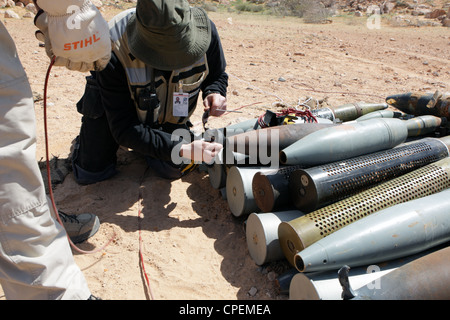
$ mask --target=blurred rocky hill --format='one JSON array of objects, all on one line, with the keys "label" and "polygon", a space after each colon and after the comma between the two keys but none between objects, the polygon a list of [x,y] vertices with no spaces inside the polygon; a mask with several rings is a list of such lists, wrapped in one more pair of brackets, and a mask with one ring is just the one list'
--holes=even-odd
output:
[{"label": "blurred rocky hill", "polygon": [[[282,15],[291,15],[305,18],[306,22],[318,23],[331,22],[330,17],[345,14],[353,15],[357,17],[368,16],[375,14],[395,16],[394,20],[400,25],[427,26],[442,26],[450,27],[450,0],[188,0],[192,4],[204,6],[208,10],[217,10],[218,6],[226,7],[230,10],[259,12],[266,11]],[[24,7],[29,12],[23,17],[30,17],[35,11],[32,0],[0,0],[0,7],[7,18],[21,18],[18,14],[10,11],[6,12],[7,8],[18,7]],[[115,7],[120,8],[127,8],[135,5],[138,0],[90,0],[99,8]]]},{"label": "blurred rocky hill", "polygon": [[[358,17],[367,16],[374,14],[396,16],[395,19],[399,25],[430,26],[438,26],[443,25],[450,28],[450,0],[248,0],[244,2],[271,8],[279,13],[306,17],[314,22],[320,22],[322,20],[326,22],[330,22],[329,17],[345,14],[352,14]],[[215,2],[222,3],[230,5],[244,0],[220,0]],[[317,19],[312,18],[314,15]]]}]

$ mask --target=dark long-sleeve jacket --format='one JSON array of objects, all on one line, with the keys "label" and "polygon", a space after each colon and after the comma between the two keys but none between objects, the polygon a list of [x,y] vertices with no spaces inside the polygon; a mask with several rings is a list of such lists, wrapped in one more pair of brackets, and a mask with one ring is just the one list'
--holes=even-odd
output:
[{"label": "dark long-sleeve jacket", "polygon": [[[179,140],[172,141],[170,133],[150,126],[141,122],[138,117],[135,105],[128,86],[126,73],[124,68],[117,57],[113,52],[110,62],[105,69],[95,74],[100,92],[102,104],[113,136],[118,144],[132,149],[146,156],[157,158],[164,160],[170,160],[172,148],[179,143]],[[226,93],[228,82],[228,76],[225,70],[226,66],[226,62],[218,33],[216,27],[211,21],[212,31],[211,43],[206,53],[209,71],[207,76],[201,86],[203,99],[209,92],[217,92],[226,97]],[[158,71],[164,74],[164,71]]]}]

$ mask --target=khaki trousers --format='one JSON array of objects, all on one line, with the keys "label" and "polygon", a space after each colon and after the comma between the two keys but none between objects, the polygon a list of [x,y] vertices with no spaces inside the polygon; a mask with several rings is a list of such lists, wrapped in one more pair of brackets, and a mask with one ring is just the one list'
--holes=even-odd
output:
[{"label": "khaki trousers", "polygon": [[42,178],[36,159],[36,126],[32,93],[26,74],[18,57],[15,45],[5,27],[0,20],[0,281],[7,299],[87,299],[90,295],[84,276],[75,262],[64,230],[56,221],[49,208]]}]

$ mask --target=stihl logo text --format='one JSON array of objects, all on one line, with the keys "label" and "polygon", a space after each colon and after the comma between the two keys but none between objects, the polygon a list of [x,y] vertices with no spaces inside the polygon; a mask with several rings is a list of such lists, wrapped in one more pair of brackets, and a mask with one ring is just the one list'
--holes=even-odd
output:
[{"label": "stihl logo text", "polygon": [[83,40],[73,42],[64,44],[64,50],[67,51],[80,49],[85,47],[90,46],[97,42],[102,38],[98,37],[94,34],[94,35],[90,37]]}]

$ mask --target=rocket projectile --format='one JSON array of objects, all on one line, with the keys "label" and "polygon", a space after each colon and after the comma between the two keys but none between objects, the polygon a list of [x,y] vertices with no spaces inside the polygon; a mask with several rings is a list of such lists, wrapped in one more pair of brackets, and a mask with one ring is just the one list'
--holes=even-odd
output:
[{"label": "rocket projectile", "polygon": [[210,180],[211,186],[215,189],[220,189],[226,186],[226,168],[224,164],[220,163],[213,163],[212,165],[208,166],[207,171],[208,169],[209,182]]},{"label": "rocket projectile", "polygon": [[259,127],[258,123],[257,122],[258,119],[256,117],[255,119],[251,119],[245,120],[241,122],[234,124],[229,125],[226,127],[224,127],[228,130],[233,130],[233,131],[228,133],[228,134],[241,133],[240,130],[247,131],[247,130],[258,129]]},{"label": "rocket projectile", "polygon": [[336,119],[340,119],[343,122],[355,120],[359,117],[374,111],[386,109],[389,106],[385,103],[371,103],[359,102],[357,103],[351,103],[332,108]]},{"label": "rocket projectile", "polygon": [[290,270],[291,280],[288,288],[289,300],[340,300],[348,298],[343,295],[349,292],[355,292],[355,290],[368,289],[379,289],[382,284],[380,280],[381,277],[415,260],[441,249],[442,245],[431,249],[420,252],[420,253],[397,259],[371,265],[357,267],[347,268],[347,273],[344,282],[349,284],[348,288],[343,289],[341,282],[342,278],[342,272],[334,270],[310,272],[300,272],[295,269],[296,273]]},{"label": "rocket projectile", "polygon": [[[237,165],[245,167],[252,166],[256,166],[262,164],[258,161],[262,158],[259,153],[257,154],[252,154],[251,158],[244,154],[232,151],[238,149],[234,145],[231,149],[227,143],[226,137],[253,135],[255,135],[248,132],[255,131],[259,131],[260,125],[257,118],[255,119],[251,119],[227,126],[227,127],[216,129],[209,129],[205,132],[203,137],[205,141],[214,141],[224,145],[224,147],[216,158],[213,164],[208,166],[209,179],[212,186],[216,189],[225,188],[227,172],[231,166]],[[268,139],[272,139],[278,141],[278,136],[269,135]],[[270,144],[267,150],[267,157],[271,154]],[[278,165],[278,153],[277,155],[276,161]],[[267,163],[270,159],[265,159]]]},{"label": "rocket projectile", "polygon": [[322,208],[314,211],[292,221],[280,223],[278,231],[280,244],[288,261],[295,267],[294,256],[317,241],[356,221],[385,208],[442,191],[450,186],[450,159],[448,157],[420,168],[388,181],[379,184],[371,188]]},{"label": "rocket projectile", "polygon": [[[442,138],[424,138],[403,144],[391,149],[381,151],[345,160],[304,169],[300,168],[290,173],[288,186],[291,202],[298,209],[305,212],[310,212],[324,206],[345,198],[362,191],[378,183],[394,178],[423,166],[450,156],[450,135]],[[263,199],[269,202],[270,195]],[[255,195],[255,199],[259,204],[259,200]],[[257,176],[255,174],[253,185]]]},{"label": "rocket projectile", "polygon": [[213,188],[218,189],[225,187],[226,183],[226,178],[229,167],[236,165],[248,166],[245,162],[248,156],[241,154],[231,152],[231,154],[227,151],[224,156],[224,149],[221,149],[215,159],[213,164],[208,166],[207,168],[210,182]]},{"label": "rocket projectile", "polygon": [[326,119],[334,123],[335,121],[336,123],[336,117],[333,110],[331,108],[325,107],[327,108],[311,109],[310,110],[311,114],[315,116],[317,120],[318,119]]},{"label": "rocket projectile", "polygon": [[275,148],[277,153],[291,144],[313,132],[329,127],[338,126],[338,125],[330,123],[295,123],[297,124],[284,125],[249,131],[226,138],[226,148],[238,153],[247,154],[258,154],[261,152],[261,148],[265,148],[270,156],[273,145]]},{"label": "rocket projectile", "polygon": [[358,102],[356,103],[350,103],[342,105],[335,107],[325,107],[321,108],[313,109],[314,105],[310,105],[309,103],[306,103],[307,109],[308,107],[313,116],[314,115],[319,122],[322,119],[328,120],[332,122],[336,122],[338,121],[342,122],[355,120],[357,118],[364,115],[378,110],[382,110],[387,108],[389,106],[385,103],[374,103]]},{"label": "rocket projectile", "polygon": [[289,211],[285,211],[266,213],[251,213],[247,219],[246,228],[246,240],[249,253],[251,257],[257,265],[262,265],[266,263],[283,259],[284,257],[282,250],[279,244],[278,235],[278,226],[283,221],[288,221],[299,217],[303,215],[303,213],[297,210],[293,210]]},{"label": "rocket projectile", "polygon": [[[272,150],[278,152],[286,148],[301,139],[313,133],[322,129],[335,127],[340,125],[334,123],[297,123],[289,125],[284,125],[243,132],[239,134],[228,135],[229,130],[227,128],[226,148],[238,153],[250,155],[259,155],[262,148],[270,157]],[[355,119],[356,115],[361,115],[378,109],[387,107],[386,103],[380,104],[375,104],[361,103],[359,104],[348,104],[333,109],[334,114],[342,120]]]},{"label": "rocket projectile", "polygon": [[374,118],[363,121],[343,124],[339,126],[327,128],[312,133],[287,147],[280,152],[280,163],[288,165],[297,165],[312,166],[346,159],[386,149],[392,148],[402,143],[409,137],[432,132],[441,125],[441,119],[437,117],[427,116],[422,116],[404,121],[403,120],[390,118]]},{"label": "rocket projectile", "polygon": [[404,142],[408,136],[408,131],[403,121],[399,119],[379,118],[375,118],[364,121],[340,124],[342,125],[322,129],[312,133],[292,144],[280,152],[280,163],[287,165],[298,165],[311,166],[323,164],[350,158],[386,149],[392,148]]},{"label": "rocket projectile", "polygon": [[450,247],[447,247],[428,254],[408,263],[389,273],[379,278],[380,287],[376,288],[370,287],[363,287],[354,291],[355,296],[352,300],[450,300]]},{"label": "rocket projectile", "polygon": [[[406,125],[408,129],[408,137],[413,137],[425,135],[436,131],[440,127],[446,125],[448,121],[447,118],[433,116],[431,115],[423,115],[404,120]],[[401,118],[406,116],[406,114],[402,112],[398,112],[390,110],[380,110],[365,115],[355,120],[358,121],[362,121],[374,118]]]},{"label": "rocket projectile", "polygon": [[[202,138],[206,141],[214,141],[225,145],[226,138],[252,131],[262,129],[257,117],[256,119],[250,119],[234,124],[228,126],[223,128],[213,129],[207,129]],[[318,124],[325,125],[323,124],[331,125],[335,123],[328,119],[328,113],[325,117],[321,112],[317,118],[318,122],[314,124]],[[269,122],[270,127],[281,127],[281,122],[278,126],[276,122],[270,121]],[[306,122],[302,119],[298,119],[293,121],[295,125],[296,124],[302,124]],[[275,113],[270,113],[274,120],[276,116]],[[266,135],[261,139],[267,140]],[[232,150],[236,151],[236,147]],[[264,129],[268,129],[265,126]]]},{"label": "rocket projectile", "polygon": [[258,207],[262,212],[270,212],[278,210],[276,209],[286,208],[292,206],[292,202],[289,193],[289,175],[296,170],[301,168],[303,166],[288,166],[279,169],[275,172],[270,172],[266,173],[258,172],[254,175],[252,183],[253,196]]},{"label": "rocket projectile", "polygon": [[432,115],[446,118],[450,120],[450,92],[442,93],[437,91],[433,94],[425,94],[417,92],[413,92],[391,95],[386,98],[387,103],[392,106],[403,112],[417,116],[424,115]]},{"label": "rocket projectile", "polygon": [[437,193],[392,206],[371,214],[363,218],[353,222],[321,239],[296,254],[294,260],[296,268],[301,272],[318,271],[337,269],[343,265],[356,266],[361,266],[399,258],[418,253],[443,243],[450,241],[450,215],[448,214],[450,205],[450,188]]},{"label": "rocket projectile", "polygon": [[250,119],[234,124],[228,126],[223,128],[213,129],[208,129],[204,134],[203,139],[206,141],[214,141],[221,144],[225,144],[225,137],[229,137],[246,132],[254,130],[261,128],[258,123],[258,118],[255,119]]},{"label": "rocket projectile", "polygon": [[423,135],[428,134],[433,132],[442,125],[447,123],[447,119],[434,116],[430,115],[426,115],[422,116],[418,116],[404,121],[408,129],[408,137],[414,137]]},{"label": "rocket projectile", "polygon": [[374,118],[401,118],[406,116],[406,114],[402,112],[393,111],[391,110],[378,110],[366,114],[354,120],[358,121],[362,121]]},{"label": "rocket projectile", "polygon": [[275,171],[275,169],[256,167],[246,167],[244,168],[233,166],[228,171],[226,181],[226,187],[227,201],[231,212],[235,217],[239,217],[245,215],[258,211],[258,208],[253,197],[252,186],[252,180],[254,175],[258,172],[266,172]]},{"label": "rocket projectile", "polygon": [[[226,186],[226,173],[227,169],[226,164],[230,166],[242,161],[244,157],[235,153],[227,151],[225,157],[223,154],[223,148],[216,158],[213,164],[208,166],[208,173],[210,182],[214,189],[220,189]],[[223,144],[225,143],[225,135],[231,136],[260,128],[257,119],[250,119],[234,124],[230,125],[224,128],[214,129],[209,129],[205,132],[203,137],[205,141],[214,141]],[[224,163],[226,158],[229,163]]]},{"label": "rocket projectile", "polygon": [[[317,272],[305,273],[298,273],[292,278],[289,289],[289,300],[342,300],[342,287],[338,279],[338,275],[336,271],[326,273]],[[356,269],[350,269],[353,271],[353,275],[349,277],[353,289],[358,289],[371,283],[376,281],[382,276],[395,270],[395,268],[382,271],[367,273],[367,267],[361,267]]]},{"label": "rocket projectile", "polygon": [[[343,290],[337,270],[305,272],[300,272],[296,269],[297,273],[293,275],[288,292],[290,300],[341,300],[345,297],[342,296]],[[435,251],[438,247],[420,252],[416,254],[375,264],[349,268],[346,281],[350,284],[349,290],[353,291],[364,287],[371,288],[378,288],[381,284],[379,280],[381,277],[403,266],[408,263]]]}]

